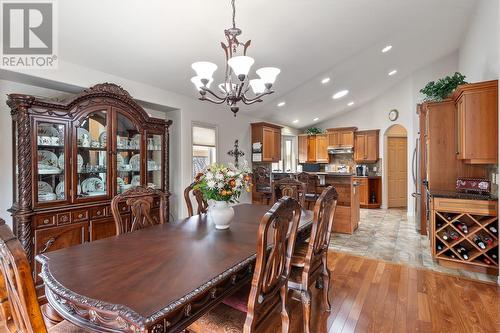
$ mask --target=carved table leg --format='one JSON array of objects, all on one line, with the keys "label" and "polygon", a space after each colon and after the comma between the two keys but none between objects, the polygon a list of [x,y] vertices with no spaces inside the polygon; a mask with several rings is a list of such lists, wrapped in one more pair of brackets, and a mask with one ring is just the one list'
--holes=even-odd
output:
[{"label": "carved table leg", "polygon": [[51,327],[52,327],[56,325],[64,320],[52,307],[50,304],[46,303],[46,304],[42,305],[41,309],[44,321],[46,326],[49,331]]}]

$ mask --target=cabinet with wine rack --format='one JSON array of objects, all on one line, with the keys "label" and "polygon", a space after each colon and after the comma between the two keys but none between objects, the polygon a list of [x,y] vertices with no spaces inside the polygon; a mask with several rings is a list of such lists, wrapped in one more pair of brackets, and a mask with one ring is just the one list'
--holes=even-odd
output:
[{"label": "cabinet with wine rack", "polygon": [[498,257],[498,205],[496,201],[482,200],[470,200],[443,198],[433,198],[432,203],[431,225],[432,231],[431,244],[433,257],[442,265],[465,269],[492,274],[498,273],[499,264]]}]

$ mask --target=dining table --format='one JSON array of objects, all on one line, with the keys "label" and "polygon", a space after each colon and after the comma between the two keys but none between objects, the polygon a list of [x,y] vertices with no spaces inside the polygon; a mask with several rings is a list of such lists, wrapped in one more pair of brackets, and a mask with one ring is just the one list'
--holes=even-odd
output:
[{"label": "dining table", "polygon": [[[234,205],[234,217],[228,230],[217,230],[206,214],[197,215],[92,242],[38,255],[36,259],[42,266],[40,275],[45,285],[45,295],[50,306],[66,320],[90,332],[149,332],[156,333],[181,331],[233,293],[251,281],[256,257],[258,228],[262,218],[271,206],[251,204]],[[297,236],[297,242],[305,241],[310,235],[314,212],[302,210]]]}]

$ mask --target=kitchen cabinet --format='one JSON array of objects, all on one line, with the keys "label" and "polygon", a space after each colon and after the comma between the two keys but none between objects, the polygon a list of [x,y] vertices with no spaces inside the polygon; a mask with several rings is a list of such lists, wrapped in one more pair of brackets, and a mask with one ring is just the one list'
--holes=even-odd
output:
[{"label": "kitchen cabinet", "polygon": [[374,163],[378,161],[379,155],[379,130],[370,130],[366,131],[360,131],[355,133],[354,144],[354,158],[356,163]]},{"label": "kitchen cabinet", "polygon": [[344,128],[331,128],[327,130],[328,143],[328,147],[333,148],[350,148],[354,146],[354,141],[355,133],[357,129],[356,127],[348,127]]},{"label": "kitchen cabinet", "polygon": [[256,143],[260,143],[262,145],[261,156],[260,160],[256,160],[252,153],[252,160],[255,162],[279,162],[281,159],[281,131],[282,127],[277,125],[272,124],[263,122],[257,123],[251,123],[252,131],[252,144]]},{"label": "kitchen cabinet", "polygon": [[[358,182],[359,200],[361,208],[367,208],[371,209],[376,208],[380,208],[382,195],[381,190],[382,189],[380,176],[371,176],[367,177],[355,177],[354,179]],[[374,202],[372,199],[373,196]]]},{"label": "kitchen cabinet", "polygon": [[494,80],[472,84],[468,84],[458,87],[453,96],[456,104],[456,116],[455,120],[456,126],[456,154],[458,159],[463,160],[468,164],[496,164],[498,161],[498,81]]},{"label": "kitchen cabinet", "polygon": [[314,135],[308,135],[304,134],[298,136],[299,163],[329,163],[328,146],[328,138],[326,134]]}]

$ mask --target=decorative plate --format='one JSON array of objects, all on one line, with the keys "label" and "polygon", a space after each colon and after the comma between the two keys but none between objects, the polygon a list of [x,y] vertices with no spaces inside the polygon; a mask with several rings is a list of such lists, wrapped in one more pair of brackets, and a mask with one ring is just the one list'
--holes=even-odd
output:
[{"label": "decorative plate", "polygon": [[39,169],[48,168],[57,168],[58,164],[58,160],[57,155],[50,151],[44,150],[38,150],[38,163]]},{"label": "decorative plate", "polygon": [[55,193],[58,199],[64,199],[65,197],[65,183],[66,182],[62,181],[56,186]]},{"label": "decorative plate", "polygon": [[105,129],[102,133],[101,132],[98,139],[100,144],[102,148],[106,147],[107,141],[107,134]]},{"label": "decorative plate", "polygon": [[52,201],[57,199],[57,198],[56,194],[52,193],[40,193],[38,196],[38,200],[39,202],[46,201]]},{"label": "decorative plate", "polygon": [[[60,169],[64,170],[65,163],[64,158],[64,153],[61,153],[59,156],[58,161],[58,165]],[[77,156],[77,165],[79,171],[83,165],[83,158],[79,153]]]},{"label": "decorative plate", "polygon": [[101,192],[105,191],[105,189],[104,182],[100,179],[96,177],[90,177],[92,178],[85,179],[81,184],[81,188],[83,193],[87,193],[88,194],[92,192],[97,192],[101,193]]},{"label": "decorative plate", "polygon": [[40,123],[42,124],[39,124],[37,129],[37,133],[39,136],[58,137],[59,137],[59,133],[57,129],[51,124],[44,123]]},{"label": "decorative plate", "polygon": [[83,147],[90,147],[90,134],[86,129],[82,128],[78,128],[77,133],[77,140],[78,146]]},{"label": "decorative plate", "polygon": [[140,185],[140,175],[135,175],[132,177],[131,184],[131,185],[135,187]]},{"label": "decorative plate", "polygon": [[132,169],[133,170],[137,171],[140,170],[140,154],[136,154],[131,157],[129,163],[131,165]]},{"label": "decorative plate", "polygon": [[53,189],[51,185],[46,182],[42,181],[38,181],[38,193],[39,195],[43,193],[53,193]]}]

